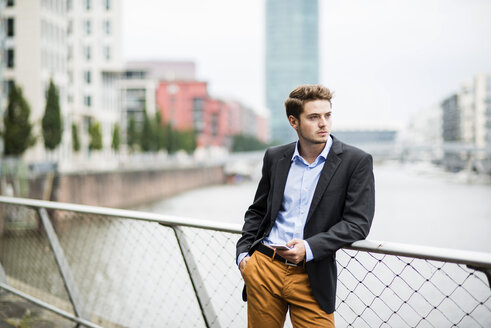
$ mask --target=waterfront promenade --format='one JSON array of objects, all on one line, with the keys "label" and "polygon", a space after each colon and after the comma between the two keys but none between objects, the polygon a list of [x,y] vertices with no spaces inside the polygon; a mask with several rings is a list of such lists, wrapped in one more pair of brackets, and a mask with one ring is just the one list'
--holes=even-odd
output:
[{"label": "waterfront promenade", "polygon": [[26,328],[73,328],[75,324],[71,321],[53,313],[20,297],[10,293],[3,291],[0,294],[0,328],[15,328],[19,327]]}]

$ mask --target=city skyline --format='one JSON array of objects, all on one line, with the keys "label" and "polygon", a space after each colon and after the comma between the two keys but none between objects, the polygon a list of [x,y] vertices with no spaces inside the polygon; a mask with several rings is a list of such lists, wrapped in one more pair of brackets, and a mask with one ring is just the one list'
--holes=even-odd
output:
[{"label": "city skyline", "polygon": [[[334,106],[335,126],[363,125],[373,126],[402,125],[413,114],[424,108],[438,103],[457,90],[460,85],[477,74],[491,72],[491,44],[488,40],[491,23],[485,17],[491,9],[491,4],[480,1],[461,2],[436,0],[431,2],[405,1],[394,3],[384,1],[364,2],[321,1],[320,10],[321,82],[335,91]],[[223,0],[212,0],[205,3],[193,0],[183,3],[173,0],[162,1],[144,0],[137,3],[126,0],[123,4],[123,55],[126,60],[141,59],[186,59],[196,61],[198,79],[208,81],[213,97],[233,97],[258,109],[265,108],[264,85],[264,1],[253,1],[245,3],[230,3]]]}]

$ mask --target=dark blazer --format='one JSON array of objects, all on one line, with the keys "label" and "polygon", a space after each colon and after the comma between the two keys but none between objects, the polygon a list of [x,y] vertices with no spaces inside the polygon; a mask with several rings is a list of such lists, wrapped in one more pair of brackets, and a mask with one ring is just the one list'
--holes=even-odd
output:
[{"label": "dark blazer", "polygon": [[[334,313],[337,276],[335,253],[339,248],[350,244],[367,236],[373,219],[375,199],[372,157],[361,150],[343,143],[333,136],[333,142],[316,187],[304,229],[304,238],[311,248],[314,259],[305,264],[314,296],[321,308],[328,313]],[[246,212],[242,235],[237,244],[237,256],[244,252],[253,253],[259,244],[270,232],[281,207],[286,181],[295,147],[295,143],[269,148],[264,155],[262,173],[253,203]],[[244,292],[244,302],[246,297]]]}]

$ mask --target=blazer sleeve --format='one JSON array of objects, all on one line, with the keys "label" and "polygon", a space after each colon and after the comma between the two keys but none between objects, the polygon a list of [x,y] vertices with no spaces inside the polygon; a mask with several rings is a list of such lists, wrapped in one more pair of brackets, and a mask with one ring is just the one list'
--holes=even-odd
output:
[{"label": "blazer sleeve", "polygon": [[242,235],[237,243],[236,250],[236,259],[241,253],[248,252],[256,237],[260,227],[261,223],[266,215],[267,209],[267,203],[270,190],[270,163],[268,157],[268,150],[266,150],[263,160],[262,175],[256,191],[253,203],[249,207],[245,214],[244,223],[242,230]]},{"label": "blazer sleeve", "polygon": [[341,219],[327,231],[316,234],[306,240],[307,241],[314,255],[314,260],[321,260],[332,255],[337,250],[358,240],[364,239],[368,234],[373,220],[375,205],[375,194],[373,168],[373,161],[371,155],[364,153],[354,169],[348,182],[344,206]]}]

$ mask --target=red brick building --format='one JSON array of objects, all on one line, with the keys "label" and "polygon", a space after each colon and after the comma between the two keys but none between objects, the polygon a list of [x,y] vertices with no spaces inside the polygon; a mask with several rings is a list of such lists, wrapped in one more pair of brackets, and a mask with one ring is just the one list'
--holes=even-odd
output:
[{"label": "red brick building", "polygon": [[240,133],[254,135],[261,140],[265,140],[267,125],[262,118],[236,101],[224,101],[210,98],[207,91],[207,83],[198,81],[160,81],[156,90],[156,97],[157,107],[161,112],[163,122],[171,124],[174,129],[182,131],[194,129],[197,134],[197,147],[216,146],[230,148],[233,136]]},{"label": "red brick building", "polygon": [[206,82],[192,81],[173,81],[171,82],[160,82],[157,87],[156,92],[156,98],[157,108],[161,111],[162,119],[165,123],[169,123],[177,130],[189,130],[194,128],[199,133],[203,128],[202,123],[204,112],[204,106],[207,99],[208,99],[207,86]]}]

